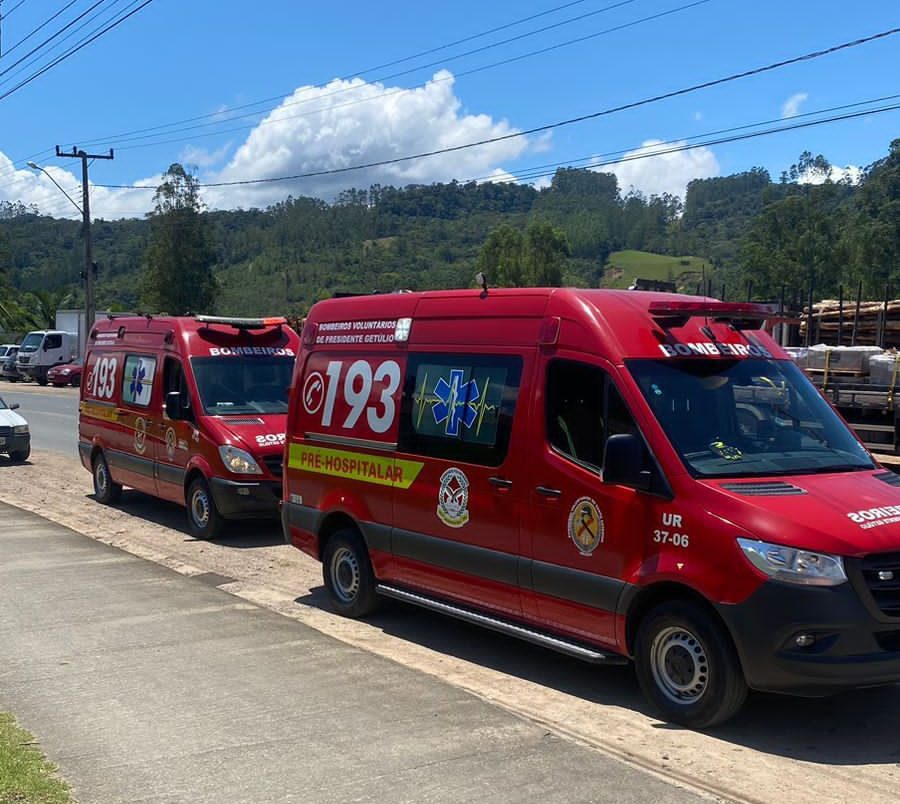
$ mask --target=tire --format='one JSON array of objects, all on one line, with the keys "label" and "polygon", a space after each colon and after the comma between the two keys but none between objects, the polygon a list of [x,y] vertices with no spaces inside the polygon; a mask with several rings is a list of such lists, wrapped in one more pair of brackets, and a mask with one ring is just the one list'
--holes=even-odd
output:
[{"label": "tire", "polygon": [[111,477],[105,457],[102,452],[97,454],[92,463],[92,470],[95,499],[100,503],[108,505],[118,503],[122,493],[122,485],[114,482]]},{"label": "tire", "polygon": [[43,387],[47,385],[48,383],[46,376],[37,376],[36,381],[39,385]]},{"label": "tire", "polygon": [[9,457],[12,462],[17,463],[23,463],[29,458],[30,454],[30,446],[23,450],[13,451],[9,451]]},{"label": "tire", "polygon": [[225,520],[218,511],[206,480],[201,475],[192,481],[188,489],[186,500],[188,523],[191,535],[197,540],[214,540],[222,534],[225,524]]},{"label": "tire", "polygon": [[73,387],[79,387],[80,385],[80,377],[72,377],[70,381],[70,385]]},{"label": "tire", "polygon": [[736,651],[730,637],[720,622],[698,605],[691,602],[677,600],[660,605],[649,613],[640,625],[635,645],[635,661],[638,680],[644,694],[662,713],[666,720],[694,729],[708,728],[725,722],[742,707],[748,692]]},{"label": "tire", "polygon": [[323,579],[333,608],[340,615],[352,618],[363,618],[375,612],[380,602],[375,589],[375,579],[367,549],[360,535],[353,529],[345,529],[337,532],[327,541],[323,555]]}]

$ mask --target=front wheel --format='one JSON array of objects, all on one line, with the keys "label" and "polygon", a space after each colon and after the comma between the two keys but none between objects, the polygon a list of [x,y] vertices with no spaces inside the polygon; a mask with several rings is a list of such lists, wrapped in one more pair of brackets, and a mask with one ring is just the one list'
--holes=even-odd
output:
[{"label": "front wheel", "polygon": [[22,450],[14,450],[9,452],[10,460],[15,463],[21,463],[26,461],[30,455],[30,446]]},{"label": "front wheel", "polygon": [[211,495],[207,481],[202,477],[197,477],[190,484],[187,495],[188,524],[192,536],[199,540],[212,540],[220,537],[226,522],[219,512]]},{"label": "front wheel", "polygon": [[114,504],[120,499],[122,491],[122,486],[112,480],[107,462],[103,453],[98,453],[93,461],[92,468],[94,491],[95,499],[102,504]]},{"label": "front wheel", "polygon": [[379,601],[375,588],[375,579],[367,549],[360,535],[354,530],[347,529],[336,532],[328,541],[323,552],[323,579],[333,607],[337,613],[347,617],[360,618],[368,616],[377,609]]},{"label": "front wheel", "polygon": [[734,646],[724,627],[713,617],[696,604],[686,601],[670,601],[652,610],[640,625],[635,645],[635,661],[638,680],[645,695],[663,714],[667,720],[692,728],[707,728],[723,723],[737,713],[745,701],[748,691]]}]

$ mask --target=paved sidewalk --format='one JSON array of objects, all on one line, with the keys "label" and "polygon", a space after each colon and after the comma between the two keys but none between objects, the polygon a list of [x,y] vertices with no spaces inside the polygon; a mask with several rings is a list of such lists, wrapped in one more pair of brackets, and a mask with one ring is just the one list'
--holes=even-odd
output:
[{"label": "paved sidewalk", "polygon": [[596,752],[561,738],[440,681],[335,640],[304,625],[238,599],[197,578],[188,578],[12,507],[0,503],[0,710],[13,711],[73,786],[80,804],[283,802],[588,802],[695,802],[697,797]]}]

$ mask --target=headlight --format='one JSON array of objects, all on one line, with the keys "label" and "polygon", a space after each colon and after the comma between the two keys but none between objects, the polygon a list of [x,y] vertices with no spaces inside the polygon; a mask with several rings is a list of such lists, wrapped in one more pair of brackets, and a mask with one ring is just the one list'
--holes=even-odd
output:
[{"label": "headlight", "polygon": [[17,425],[13,427],[13,433],[16,435],[24,435],[29,433],[29,427],[26,423],[25,425]]},{"label": "headlight", "polygon": [[262,474],[262,471],[252,456],[244,450],[228,445],[223,445],[219,447],[219,453],[223,462],[228,470],[234,473],[243,474]]},{"label": "headlight", "polygon": [[812,552],[749,539],[738,538],[737,542],[750,562],[758,569],[775,580],[797,584],[820,586],[835,586],[848,581],[841,556]]},{"label": "headlight", "polygon": [[69,369],[62,369],[60,373],[64,375],[67,375],[71,373],[71,370]]}]

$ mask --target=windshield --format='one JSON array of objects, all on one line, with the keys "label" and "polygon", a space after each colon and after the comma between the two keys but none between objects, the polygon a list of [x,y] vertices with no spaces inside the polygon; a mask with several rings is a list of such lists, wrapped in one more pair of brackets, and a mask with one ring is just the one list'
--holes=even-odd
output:
[{"label": "windshield", "polygon": [[6,404],[2,398],[0,398],[0,410],[8,409]]},{"label": "windshield", "polygon": [[646,401],[692,475],[708,477],[732,477],[850,471],[875,468],[866,452],[797,366],[790,362],[761,359],[722,360],[688,359],[684,360],[634,360],[626,362]]},{"label": "windshield", "polygon": [[20,351],[28,353],[36,351],[42,342],[44,337],[43,333],[30,333],[25,337],[20,346]]},{"label": "windshield", "polygon": [[293,358],[264,356],[226,356],[228,357],[192,358],[192,363],[202,405],[205,412],[209,415],[286,413],[288,408],[288,391],[291,381],[294,363]]}]

